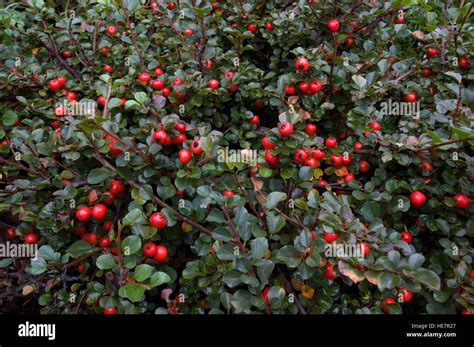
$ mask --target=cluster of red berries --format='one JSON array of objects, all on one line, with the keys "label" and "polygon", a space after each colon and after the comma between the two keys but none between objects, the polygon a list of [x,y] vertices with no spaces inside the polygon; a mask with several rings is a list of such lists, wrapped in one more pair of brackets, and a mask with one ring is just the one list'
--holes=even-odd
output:
[{"label": "cluster of red berries", "polygon": [[[88,206],[83,206],[77,209],[75,213],[75,218],[82,223],[86,223],[92,219],[97,222],[103,222],[102,227],[104,232],[108,233],[113,226],[113,222],[110,220],[105,220],[108,210],[107,206],[112,205],[117,197],[121,195],[125,190],[123,183],[113,178],[110,183],[108,191],[104,193],[101,202],[93,205],[92,208]],[[100,247],[108,247],[112,241],[108,235],[101,237],[98,241],[98,235],[93,232],[87,232],[86,224],[81,224],[75,228],[74,232],[84,240],[90,244],[95,244],[98,242]],[[89,193],[89,201],[91,204],[96,202],[99,198],[99,194],[95,189]]]},{"label": "cluster of red berries", "polygon": [[143,254],[148,257],[152,257],[158,262],[163,262],[167,259],[168,255],[168,250],[165,246],[161,245],[156,245],[155,243],[151,242],[147,242],[144,246],[143,250]]}]

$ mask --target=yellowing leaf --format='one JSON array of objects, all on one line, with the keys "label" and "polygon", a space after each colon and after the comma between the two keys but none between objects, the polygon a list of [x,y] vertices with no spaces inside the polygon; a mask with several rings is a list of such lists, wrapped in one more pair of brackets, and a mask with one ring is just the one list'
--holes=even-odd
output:
[{"label": "yellowing leaf", "polygon": [[311,287],[305,284],[304,284],[301,289],[302,293],[303,296],[309,299],[312,299],[314,295],[315,290]]},{"label": "yellowing leaf", "polygon": [[297,280],[293,278],[291,280],[291,284],[294,289],[298,291],[301,291],[302,285],[302,283]]},{"label": "yellowing leaf", "polygon": [[25,296],[28,295],[34,291],[34,287],[30,285],[25,285],[22,290],[22,294]]},{"label": "yellowing leaf", "polygon": [[[314,172],[314,179],[319,180],[323,175],[324,174],[322,170],[320,169],[315,169]],[[318,163],[318,167],[320,165],[319,161]]]},{"label": "yellowing leaf", "polygon": [[185,232],[190,232],[192,230],[192,226],[188,223],[187,222],[183,222],[182,225],[182,230]]},{"label": "yellowing leaf", "polygon": [[343,177],[347,175],[349,173],[346,167],[344,166],[342,166],[342,167],[335,170],[335,174],[339,177]]},{"label": "yellowing leaf", "polygon": [[37,55],[40,49],[41,48],[37,47],[32,49],[32,53],[33,55]]}]

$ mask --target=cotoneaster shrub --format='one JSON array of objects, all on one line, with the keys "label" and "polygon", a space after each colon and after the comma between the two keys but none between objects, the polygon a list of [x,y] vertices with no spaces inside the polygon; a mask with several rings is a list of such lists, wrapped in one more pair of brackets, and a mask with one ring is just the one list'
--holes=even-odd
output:
[{"label": "cotoneaster shrub", "polygon": [[[473,313],[473,246],[474,226],[470,201],[473,191],[471,58],[473,51],[472,2],[457,1],[373,1],[198,1],[61,1],[27,0],[7,5],[0,11],[1,184],[0,189],[1,242],[39,244],[39,256],[34,259],[1,259],[1,303],[5,312],[78,313],[301,313]],[[361,259],[327,252],[330,243],[342,246],[355,245],[365,254]],[[256,154],[256,163],[244,161]],[[417,105],[420,112],[408,112]]]}]

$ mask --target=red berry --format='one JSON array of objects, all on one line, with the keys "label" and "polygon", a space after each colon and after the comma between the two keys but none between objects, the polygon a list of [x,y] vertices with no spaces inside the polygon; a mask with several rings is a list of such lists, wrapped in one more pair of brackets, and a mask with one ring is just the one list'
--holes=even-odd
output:
[{"label": "red berry", "polygon": [[214,89],[218,89],[219,87],[219,81],[215,79],[210,79],[209,82],[209,88]]},{"label": "red berry", "polygon": [[353,147],[355,151],[358,151],[362,149],[363,148],[363,144],[362,143],[357,141],[357,142],[354,143]]},{"label": "red berry", "polygon": [[320,160],[324,158],[325,156],[325,152],[320,149],[315,149],[312,153],[312,157],[317,160]]},{"label": "red berry", "polygon": [[154,69],[154,72],[156,76],[159,76],[163,74],[165,72],[160,68],[158,67]]},{"label": "red berry", "polygon": [[97,235],[94,233],[87,233],[82,236],[83,240],[90,244],[95,244],[97,241]]},{"label": "red berry", "polygon": [[104,47],[102,48],[101,49],[101,53],[104,57],[105,56],[108,54],[108,49],[109,51],[108,47]]},{"label": "red berry", "polygon": [[152,242],[147,242],[144,246],[143,250],[143,254],[148,257],[154,257],[156,253],[156,245]]},{"label": "red berry", "polygon": [[108,26],[107,29],[106,28],[108,34],[113,36],[114,35],[116,34],[117,30],[118,29],[114,26]]},{"label": "red berry", "polygon": [[112,179],[110,183],[108,191],[109,191],[109,193],[115,197],[116,197],[122,194],[125,190],[125,186],[119,180],[113,179]]},{"label": "red berry", "polygon": [[103,204],[96,204],[92,209],[92,210],[91,214],[93,219],[98,220],[102,220],[106,215],[108,210],[106,206]]},{"label": "red berry", "polygon": [[63,105],[59,105],[61,106],[55,106],[54,108],[54,112],[57,117],[61,117],[65,115],[65,109]]},{"label": "red berry", "polygon": [[334,233],[323,232],[323,238],[327,243],[331,243],[337,239],[339,235],[338,234],[333,232]]},{"label": "red berry", "polygon": [[191,150],[194,154],[198,155],[202,154],[203,150],[200,144],[200,139],[196,139],[192,142],[191,146]]},{"label": "red berry", "polygon": [[359,163],[359,168],[360,172],[364,173],[370,170],[370,165],[367,161],[363,160],[360,160]]},{"label": "red berry", "polygon": [[139,75],[138,80],[141,82],[148,83],[150,81],[151,77],[149,73],[144,72]]},{"label": "red berry", "polygon": [[315,80],[311,82],[309,86],[309,90],[314,94],[319,92],[322,88],[322,84],[319,81]]},{"label": "red berry", "polygon": [[410,193],[410,200],[411,204],[415,206],[419,206],[423,205],[426,201],[426,196],[421,192],[417,191]]},{"label": "red berry", "polygon": [[424,169],[425,169],[430,172],[434,171],[433,170],[433,169],[432,165],[426,162],[422,162],[420,166]]},{"label": "red berry", "polygon": [[405,242],[407,243],[411,243],[413,239],[413,237],[411,233],[404,231],[405,232],[401,232],[400,236],[400,240]]},{"label": "red berry", "polygon": [[311,123],[307,123],[305,128],[305,132],[309,135],[313,135],[315,134],[317,130],[317,126],[315,124]]},{"label": "red berry", "polygon": [[333,280],[338,277],[337,276],[334,272],[333,267],[334,269],[334,264],[329,263],[326,268],[323,275],[324,275],[324,277],[330,280]]},{"label": "red berry", "polygon": [[399,293],[400,294],[402,294],[402,298],[403,302],[407,302],[411,300],[413,296],[413,293],[407,289],[405,288],[400,288]]},{"label": "red berry", "polygon": [[403,24],[404,22],[404,17],[402,16],[396,16],[394,20],[395,24]]},{"label": "red berry", "polygon": [[248,30],[253,33],[256,33],[258,29],[256,25],[253,23],[251,23],[247,25],[247,30]]},{"label": "red berry", "polygon": [[464,69],[468,69],[469,67],[469,60],[467,56],[465,54],[464,56],[460,56],[458,59],[458,63],[459,67],[463,68]]},{"label": "red berry", "polygon": [[172,138],[171,139],[172,144],[178,145],[184,143],[187,139],[185,134],[180,134]]},{"label": "red berry", "polygon": [[103,308],[105,309],[103,311],[104,315],[112,315],[116,314],[117,310],[117,308],[115,307],[112,307],[108,308]]},{"label": "red berry", "polygon": [[177,5],[173,2],[170,2],[167,6],[167,7],[169,10],[173,10],[176,6]]},{"label": "red berry", "polygon": [[308,60],[304,57],[301,57],[297,59],[295,63],[295,67],[298,73],[299,72],[306,72],[309,68],[310,64]]},{"label": "red berry", "polygon": [[337,139],[334,137],[330,137],[326,139],[325,142],[326,147],[331,148],[335,148],[337,145]]},{"label": "red berry", "polygon": [[253,115],[250,119],[250,123],[255,125],[259,125],[260,123],[260,119],[258,115]]},{"label": "red berry", "polygon": [[299,163],[303,163],[307,160],[308,156],[308,154],[306,150],[302,149],[298,149],[294,155],[294,160],[298,162]]},{"label": "red berry", "polygon": [[66,51],[62,53],[63,57],[68,58],[72,57],[74,54],[75,53],[68,51]]},{"label": "red berry", "polygon": [[393,298],[387,297],[383,299],[382,308],[382,309],[385,314],[389,314],[388,305],[395,304],[395,300]]},{"label": "red berry", "polygon": [[76,211],[75,216],[79,221],[84,222],[88,221],[90,219],[92,212],[92,211],[89,207],[85,206],[83,206]]},{"label": "red berry", "polygon": [[262,297],[266,304],[267,305],[269,305],[268,292],[269,294],[270,287],[266,287],[262,292]]},{"label": "red berry", "polygon": [[352,163],[353,159],[351,155],[344,155],[343,158],[343,164],[348,165]]},{"label": "red berry", "polygon": [[299,83],[298,84],[298,88],[299,88],[301,92],[306,93],[308,92],[309,86],[310,84],[308,82],[304,81]]},{"label": "red berry", "polygon": [[167,219],[165,215],[161,212],[155,212],[150,216],[149,221],[150,225],[158,229],[162,229],[166,227],[167,225]]},{"label": "red berry", "polygon": [[274,24],[270,22],[266,22],[268,23],[265,23],[265,29],[271,31],[275,30],[274,29]]},{"label": "red berry", "polygon": [[103,67],[103,69],[105,72],[112,73],[113,71],[113,67],[111,65],[105,64]]},{"label": "red berry", "polygon": [[168,255],[168,251],[166,247],[161,245],[158,245],[156,248],[156,253],[154,257],[156,261],[161,262],[165,261],[167,259]]},{"label": "red berry", "polygon": [[37,234],[33,233],[27,233],[26,235],[25,233],[24,243],[27,244],[37,244],[39,239]]},{"label": "red berry", "polygon": [[293,132],[293,127],[291,123],[287,122],[283,122],[278,125],[278,127],[279,133],[283,136],[288,137],[289,135],[290,137]]},{"label": "red berry", "polygon": [[123,151],[115,146],[115,144],[117,141],[116,139],[108,135],[106,138],[110,140],[109,145],[109,152],[113,155],[115,156],[120,155]]},{"label": "red berry", "polygon": [[193,31],[191,29],[187,28],[183,31],[183,34],[187,36],[191,36],[193,35]]},{"label": "red berry", "polygon": [[56,79],[54,79],[49,81],[49,88],[53,91],[59,90],[61,86],[60,82]]},{"label": "red berry", "polygon": [[277,165],[279,163],[279,159],[278,155],[272,155],[267,149],[265,152],[265,160],[271,165]]},{"label": "red berry", "polygon": [[469,197],[463,194],[458,194],[453,197],[456,201],[456,203],[455,207],[460,209],[464,209],[468,207],[469,207],[470,204]]},{"label": "red berry", "polygon": [[186,164],[192,159],[192,155],[190,150],[188,149],[181,149],[178,154],[178,158],[181,163]]},{"label": "red berry", "polygon": [[106,101],[105,97],[101,96],[100,95],[97,99],[97,101],[100,105],[104,106],[106,102]]},{"label": "red berry", "polygon": [[327,27],[333,32],[337,31],[338,30],[340,26],[338,21],[337,19],[333,19],[328,22]]},{"label": "red berry", "polygon": [[440,53],[440,51],[439,50],[435,48],[429,47],[426,52],[427,56],[431,58],[434,57],[438,56]]},{"label": "red berry", "polygon": [[165,87],[165,83],[160,79],[155,79],[151,81],[151,87],[154,89],[159,90],[163,90]]},{"label": "red berry", "polygon": [[428,76],[432,75],[433,72],[434,71],[429,68],[423,68],[422,73],[424,77],[430,77]]},{"label": "red berry", "polygon": [[238,88],[238,86],[234,83],[233,82],[227,90],[229,93],[233,93],[237,92]]},{"label": "red berry", "polygon": [[15,238],[16,236],[15,230],[12,228],[8,228],[6,231],[6,236],[11,239]]},{"label": "red berry", "polygon": [[65,85],[67,80],[66,79],[64,76],[60,76],[56,78],[56,79],[62,87],[63,86]]},{"label": "red berry", "polygon": [[157,130],[156,132],[155,130],[152,136],[153,142],[163,145],[167,143],[170,140],[168,134],[163,130]]},{"label": "red berry", "polygon": [[316,168],[318,165],[318,161],[314,158],[310,157],[312,158],[308,158],[305,162],[305,165],[310,167],[312,168]]},{"label": "red berry", "polygon": [[223,196],[227,197],[231,198],[230,197],[234,196],[234,192],[231,190],[225,190],[222,194]]},{"label": "red berry", "polygon": [[292,83],[291,85],[285,84],[284,89],[285,94],[288,95],[295,95],[296,93],[296,88]]},{"label": "red berry", "polygon": [[186,132],[186,124],[184,122],[180,121],[178,121],[175,126],[175,128],[178,132],[182,133]]},{"label": "red berry", "polygon": [[227,71],[224,75],[225,78],[230,81],[233,79],[234,75],[235,74],[231,71]]},{"label": "red berry", "polygon": [[112,242],[109,237],[110,236],[105,236],[101,238],[98,243],[100,247],[105,248],[103,247],[108,247],[111,243]]},{"label": "red berry", "polygon": [[415,102],[417,100],[417,96],[416,93],[412,92],[411,92],[407,94],[406,94],[404,98],[406,102]]},{"label": "red berry", "polygon": [[261,142],[264,149],[268,150],[276,148],[276,144],[273,143],[269,141],[269,137],[268,136],[264,136],[266,137],[262,138]]},{"label": "red berry", "polygon": [[104,231],[109,232],[113,225],[113,221],[109,220],[108,220],[106,221],[105,221],[103,225],[103,229]]},{"label": "red berry", "polygon": [[347,184],[349,182],[355,180],[355,178],[354,174],[350,173],[346,175],[344,179]]},{"label": "red berry", "polygon": [[360,243],[360,245],[364,255],[364,257],[367,256],[370,251],[370,248],[368,244],[364,243]]},{"label": "red berry", "polygon": [[370,122],[369,121],[368,126],[372,128],[373,131],[381,130],[382,127],[381,127],[380,123],[373,121],[374,122]]}]

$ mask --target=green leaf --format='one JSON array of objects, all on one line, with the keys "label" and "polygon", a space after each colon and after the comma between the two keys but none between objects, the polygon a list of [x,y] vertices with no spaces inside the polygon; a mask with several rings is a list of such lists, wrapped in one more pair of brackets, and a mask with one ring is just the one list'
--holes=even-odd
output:
[{"label": "green leaf", "polygon": [[353,78],[352,79],[356,84],[359,88],[359,89],[363,89],[367,83],[367,80],[363,77],[359,75],[355,75],[351,77]]},{"label": "green leaf", "polygon": [[268,250],[268,240],[262,236],[250,241],[250,247],[251,251],[249,255],[252,259],[260,259],[260,258],[264,257]]},{"label": "green leaf", "polygon": [[93,248],[90,244],[83,240],[80,240],[75,242],[65,251],[74,258],[77,258],[91,251]]},{"label": "green leaf", "polygon": [[276,207],[280,202],[286,199],[287,195],[286,193],[280,192],[271,192],[267,197],[266,204],[266,208],[268,209],[272,209]]},{"label": "green leaf", "polygon": [[108,105],[107,105],[109,110],[110,110],[117,107],[121,106],[121,99],[117,98],[113,98],[110,100],[109,101]]},{"label": "green leaf", "polygon": [[299,258],[299,254],[295,248],[295,247],[289,245],[282,247],[278,252],[277,259],[281,262],[285,264],[289,267],[292,268],[296,267],[301,263],[301,259]]},{"label": "green leaf", "polygon": [[131,284],[133,283],[129,283],[125,285],[125,286],[121,288],[122,292],[123,295],[131,301],[134,302],[138,302],[142,298],[146,288],[141,285]]},{"label": "green leaf", "polygon": [[414,272],[413,271],[411,277],[416,280],[425,285],[430,289],[439,291],[440,289],[440,279],[436,273],[430,270],[424,269],[425,268],[421,268]]},{"label": "green leaf", "polygon": [[123,240],[121,244],[123,254],[126,256],[134,254],[138,252],[141,248],[142,243],[140,237],[135,235],[130,235]]},{"label": "green leaf", "polygon": [[408,264],[409,264],[410,268],[415,270],[419,268],[424,262],[425,261],[425,257],[423,255],[416,253],[410,256]]},{"label": "green leaf", "polygon": [[92,169],[89,173],[87,179],[89,185],[97,184],[107,179],[112,176],[113,176],[113,174],[110,170],[103,168],[95,168],[97,169]]},{"label": "green leaf", "polygon": [[171,278],[167,273],[163,272],[157,272],[153,274],[150,281],[150,285],[154,287],[157,286],[167,283],[171,281]]},{"label": "green leaf", "polygon": [[378,203],[371,201],[366,201],[362,206],[360,211],[365,220],[369,221],[370,222],[379,217],[380,217],[381,209],[380,205]]},{"label": "green leaf", "polygon": [[107,270],[112,269],[115,265],[116,267],[116,263],[112,255],[108,254],[104,254],[100,256],[99,256],[96,261],[96,265],[99,269],[103,270]]},{"label": "green leaf", "polygon": [[126,214],[124,218],[122,220],[123,225],[125,226],[130,225],[136,222],[139,218],[143,216],[143,212],[140,209],[136,208]]},{"label": "green leaf", "polygon": [[133,276],[136,281],[141,282],[145,281],[151,274],[153,268],[151,265],[145,264],[141,264],[137,266],[134,272],[134,276]]},{"label": "green leaf", "polygon": [[47,270],[47,263],[43,258],[39,257],[32,259],[30,268],[28,266],[27,272],[32,275],[39,275],[43,273]]}]

